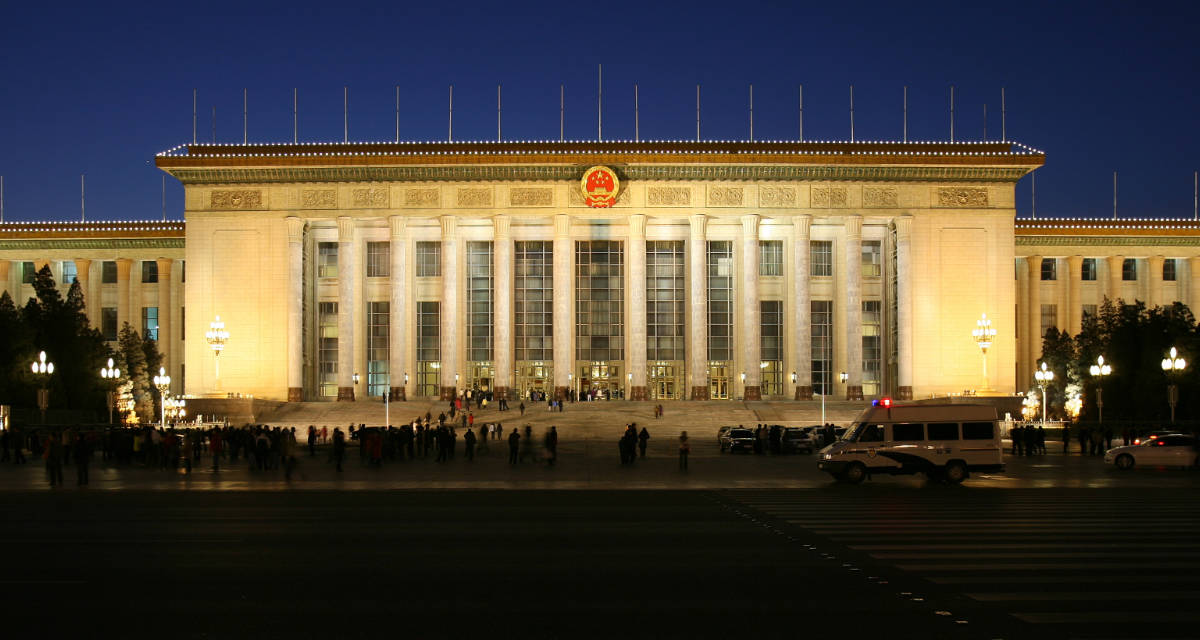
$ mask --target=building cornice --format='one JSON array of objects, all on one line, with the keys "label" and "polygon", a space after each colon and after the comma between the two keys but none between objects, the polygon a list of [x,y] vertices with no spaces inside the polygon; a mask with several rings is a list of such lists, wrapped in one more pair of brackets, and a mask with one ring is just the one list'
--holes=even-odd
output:
[{"label": "building cornice", "polygon": [[87,238],[31,238],[13,239],[0,236],[0,250],[102,250],[125,249],[185,249],[184,236],[177,237],[129,238],[95,237]]}]

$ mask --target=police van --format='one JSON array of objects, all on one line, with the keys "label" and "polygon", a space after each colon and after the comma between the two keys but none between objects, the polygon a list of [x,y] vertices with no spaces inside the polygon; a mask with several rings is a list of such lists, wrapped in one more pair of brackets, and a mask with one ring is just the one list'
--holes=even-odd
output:
[{"label": "police van", "polygon": [[932,479],[953,484],[961,483],[972,471],[1002,472],[1004,468],[997,408],[980,404],[927,403],[895,404],[885,397],[864,410],[841,439],[821,450],[818,467],[843,482],[860,483],[871,474],[904,474],[925,473]]}]

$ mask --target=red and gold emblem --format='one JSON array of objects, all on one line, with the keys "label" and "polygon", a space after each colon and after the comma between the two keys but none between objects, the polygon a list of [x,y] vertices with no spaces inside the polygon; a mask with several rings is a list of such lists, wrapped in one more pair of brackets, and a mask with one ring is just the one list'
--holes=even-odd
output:
[{"label": "red and gold emblem", "polygon": [[619,179],[613,170],[604,166],[596,166],[585,171],[581,180],[581,187],[585,202],[589,207],[598,208],[608,208],[614,206],[619,187]]}]

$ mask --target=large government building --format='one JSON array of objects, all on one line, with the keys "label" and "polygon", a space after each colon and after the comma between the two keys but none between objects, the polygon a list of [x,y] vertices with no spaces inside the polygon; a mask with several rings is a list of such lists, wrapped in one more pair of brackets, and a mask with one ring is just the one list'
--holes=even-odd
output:
[{"label": "large government building", "polygon": [[[0,225],[0,285],[21,303],[32,294],[32,272],[48,263],[61,283],[77,279],[85,291],[89,319],[112,340],[124,321],[159,338],[178,393],[200,396],[234,393],[281,401],[359,400],[388,394],[393,400],[448,395],[468,387],[509,394],[587,392],[632,399],[809,399],[820,393],[855,399],[887,395],[903,398],[981,391],[1011,393],[1028,388],[1044,330],[1054,326],[1074,332],[1104,298],[1200,304],[1200,225],[1190,221],[1017,220],[1013,201],[1016,182],[1045,162],[1041,152],[1016,143],[766,142],[499,142],[187,145],[159,154],[158,166],[186,186],[185,222],[15,223]],[[984,313],[997,331],[984,365],[971,331]],[[219,315],[230,335],[218,360],[204,336]]]}]

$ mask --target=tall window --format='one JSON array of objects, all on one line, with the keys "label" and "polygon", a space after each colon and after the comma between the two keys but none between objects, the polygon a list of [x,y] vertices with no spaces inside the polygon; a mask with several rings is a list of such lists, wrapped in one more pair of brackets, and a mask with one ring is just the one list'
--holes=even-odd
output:
[{"label": "tall window", "polygon": [[553,361],[553,243],[542,241],[519,241],[515,243],[514,260],[515,279],[514,284],[514,344],[516,361]]},{"label": "tall window", "polygon": [[1137,281],[1137,263],[1135,258],[1125,258],[1122,267],[1122,281]]},{"label": "tall window", "polygon": [[117,281],[117,266],[115,261],[102,261],[102,276],[101,280],[102,284],[115,284]]},{"label": "tall window", "polygon": [[862,379],[864,396],[875,396],[881,394],[882,370],[882,302],[878,300],[863,300],[862,305],[862,360],[863,372]]},{"label": "tall window", "polygon": [[145,338],[147,338],[158,341],[158,321],[159,307],[142,307],[142,330],[141,335]]},{"label": "tall window", "polygon": [[440,340],[440,301],[424,301],[417,304],[417,366],[416,391],[418,396],[438,396],[440,383],[439,372],[441,363]]},{"label": "tall window", "polygon": [[1039,340],[1045,337],[1047,331],[1051,328],[1057,326],[1057,304],[1041,304],[1041,315]]},{"label": "tall window", "polygon": [[832,390],[831,374],[833,363],[833,302],[828,300],[810,300],[811,316],[811,352],[812,380],[814,393],[828,395]]},{"label": "tall window", "polygon": [[1176,260],[1169,258],[1164,260],[1163,267],[1162,277],[1164,281],[1176,281]]},{"label": "tall window", "polygon": [[142,283],[158,283],[158,266],[156,261],[147,260],[141,262],[142,269],[141,278]]},{"label": "tall window", "polygon": [[117,318],[117,308],[113,307],[105,307],[101,309],[101,331],[106,341],[116,341],[118,337]]},{"label": "tall window", "polygon": [[576,246],[576,271],[577,361],[607,361],[624,359],[623,302],[624,295],[623,268],[623,243],[619,241],[577,241]]},{"label": "tall window", "polygon": [[733,321],[734,317],[733,284],[734,273],[732,241],[708,241],[707,246],[707,273],[708,355],[709,361],[733,361]]},{"label": "tall window", "polygon": [[648,241],[646,247],[647,360],[654,361],[683,360],[685,351],[685,283],[684,243],[680,241]]},{"label": "tall window", "polygon": [[813,277],[828,277],[833,275],[832,262],[832,241],[811,241],[810,246],[810,275]]},{"label": "tall window", "polygon": [[760,301],[761,361],[761,394],[769,396],[778,396],[783,394],[783,362],[784,345],[783,322],[783,301]]},{"label": "tall window", "polygon": [[30,261],[22,262],[22,284],[32,284],[35,278],[36,270],[34,263]]},{"label": "tall window", "polygon": [[380,242],[367,242],[367,277],[388,277],[390,273],[390,242],[384,241]]},{"label": "tall window", "polygon": [[338,302],[318,302],[318,325],[319,329],[318,344],[318,376],[319,396],[325,398],[336,398],[338,390]]},{"label": "tall window", "polygon": [[320,242],[318,245],[318,278],[333,278],[338,276],[338,244],[335,242]]},{"label": "tall window", "polygon": [[72,260],[61,261],[61,272],[62,276],[59,284],[70,286],[77,277],[76,263]]},{"label": "tall window", "polygon": [[760,255],[759,276],[779,276],[783,275],[782,269],[783,257],[783,245],[782,241],[775,240],[773,241],[759,241]]},{"label": "tall window", "polygon": [[441,273],[441,243],[436,241],[421,241],[416,243],[416,277],[440,277]]},{"label": "tall window", "polygon": [[467,330],[467,361],[486,362],[493,360],[493,306],[494,292],[493,269],[493,243],[484,241],[467,242],[467,301],[468,307]]},{"label": "tall window", "polygon": [[862,260],[861,261],[861,276],[864,278],[877,278],[882,276],[882,245],[881,241],[863,241],[861,249]]},{"label": "tall window", "polygon": [[1081,281],[1095,281],[1097,278],[1097,270],[1095,258],[1085,258],[1082,260],[1081,271]]},{"label": "tall window", "polygon": [[390,305],[388,301],[372,301],[367,303],[367,396],[382,396],[388,394],[390,385],[389,372]]},{"label": "tall window", "polygon": [[1057,277],[1056,269],[1057,265],[1057,259],[1053,258],[1043,258],[1041,265],[1041,281],[1054,281]]}]

